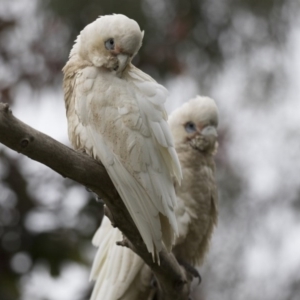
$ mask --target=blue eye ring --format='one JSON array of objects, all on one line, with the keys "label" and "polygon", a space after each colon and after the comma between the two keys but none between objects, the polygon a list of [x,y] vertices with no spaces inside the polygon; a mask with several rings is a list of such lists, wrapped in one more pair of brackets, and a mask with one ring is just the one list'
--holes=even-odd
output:
[{"label": "blue eye ring", "polygon": [[184,126],[185,129],[187,133],[192,133],[196,132],[197,128],[196,130],[196,125],[192,122],[187,122]]},{"label": "blue eye ring", "polygon": [[114,40],[115,39],[111,38],[106,41],[105,42],[105,48],[108,50],[114,50],[115,45]]}]

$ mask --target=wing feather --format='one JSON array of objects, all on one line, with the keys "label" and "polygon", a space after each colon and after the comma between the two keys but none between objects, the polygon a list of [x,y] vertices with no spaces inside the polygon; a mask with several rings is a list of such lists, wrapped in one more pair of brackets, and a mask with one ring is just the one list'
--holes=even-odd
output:
[{"label": "wing feather", "polygon": [[169,146],[166,139],[161,126],[158,122],[150,122],[151,129],[154,134],[156,139],[160,145],[166,148]]},{"label": "wing feather", "polygon": [[[74,90],[70,93],[74,103],[73,111],[75,116],[71,115],[73,121],[77,144],[89,147],[88,152],[103,163],[136,225],[149,251],[155,257],[162,248],[162,241],[169,250],[174,240],[174,231],[177,235],[177,225],[174,210],[176,199],[172,178],[174,175],[180,182],[181,176],[180,164],[174,148],[171,134],[167,124],[166,113],[163,106],[167,93],[166,89],[157,83],[147,75],[133,67],[124,78],[119,78],[110,74],[92,67],[86,67],[73,78],[77,84],[73,84]],[[167,218],[169,222],[162,222],[162,215]]]},{"label": "wing feather", "polygon": [[129,249],[122,247],[116,245],[116,242],[122,240],[122,233],[116,228],[112,227],[108,218],[104,217],[101,225],[94,237],[93,242],[98,248],[97,254],[94,260],[92,269],[91,278],[96,281],[91,298],[91,300],[110,300],[123,299],[122,297],[127,293],[130,288],[136,289],[136,286],[132,287],[135,278],[139,273],[144,264],[142,259]]}]

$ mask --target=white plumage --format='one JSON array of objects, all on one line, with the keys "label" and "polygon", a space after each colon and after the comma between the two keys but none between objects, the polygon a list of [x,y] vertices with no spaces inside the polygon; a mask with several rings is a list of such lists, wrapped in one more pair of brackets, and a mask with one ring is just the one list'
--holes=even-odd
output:
[{"label": "white plumage", "polygon": [[90,279],[96,281],[91,298],[90,300],[115,300],[119,299],[126,300],[136,300],[140,293],[140,289],[131,288],[134,284],[136,279],[138,285],[140,285],[140,277],[136,275],[139,274],[144,264],[143,260],[132,252],[132,250],[116,245],[116,242],[123,239],[122,233],[117,228],[113,228],[108,218],[104,217],[101,225],[93,239],[93,245],[99,248],[98,249],[93,265],[90,277]]},{"label": "white plumage", "polygon": [[175,245],[172,250],[177,259],[192,266],[200,265],[203,261],[204,257],[208,250],[209,244],[213,229],[217,222],[217,216],[218,212],[217,201],[218,197],[215,176],[215,167],[214,156],[217,151],[218,144],[217,140],[218,110],[214,100],[210,98],[198,96],[186,103],[180,108],[173,112],[169,119],[169,124],[171,128],[177,153],[181,163],[183,171],[183,180],[181,186],[176,186],[176,192],[178,203],[176,210],[176,215],[179,231],[179,235],[176,239]]},{"label": "white plumage", "polygon": [[[182,185],[176,187],[178,204],[175,211],[179,230],[179,235],[176,240],[173,252],[177,259],[194,267],[202,263],[208,248],[213,229],[217,222],[217,190],[214,173],[215,169],[213,157],[217,150],[217,139],[218,111],[215,103],[211,98],[198,96],[189,101],[173,112],[169,119],[170,126],[174,139],[176,149],[182,166],[183,176]],[[122,235],[120,231],[112,227],[108,219],[104,217],[102,224],[95,236],[93,243],[98,249],[94,262],[91,275],[91,279],[96,281],[91,300],[134,300],[147,299],[151,292],[150,280],[151,272],[140,257],[130,250],[116,245],[116,241],[122,241]],[[122,274],[129,274],[123,278]]]},{"label": "white plumage", "polygon": [[75,149],[83,149],[95,158],[101,160],[119,193],[136,225],[149,251],[155,257],[162,248],[162,240],[169,251],[174,241],[174,232],[177,233],[177,225],[174,210],[176,203],[176,198],[172,180],[172,175],[180,182],[182,176],[179,162],[167,122],[167,117],[164,107],[164,103],[168,94],[166,89],[157,83],[149,76],[133,66],[131,60],[142,44],[143,33],[136,22],[123,15],[111,15],[101,17],[84,28],[78,37],[70,54],[70,58],[64,69],[64,89],[69,131],[69,137]]}]

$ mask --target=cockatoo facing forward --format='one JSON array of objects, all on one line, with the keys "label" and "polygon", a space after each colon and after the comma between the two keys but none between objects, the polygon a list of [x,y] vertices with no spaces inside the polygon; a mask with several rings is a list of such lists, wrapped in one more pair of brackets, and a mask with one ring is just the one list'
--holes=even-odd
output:
[{"label": "cockatoo facing forward", "polygon": [[216,104],[211,98],[199,96],[186,103],[181,107],[173,112],[169,119],[169,123],[174,138],[175,146],[183,171],[183,180],[181,186],[176,186],[176,192],[178,203],[176,210],[176,215],[179,231],[179,236],[172,251],[179,262],[194,266],[202,263],[204,256],[207,251],[214,226],[217,222],[217,188],[215,180],[215,168],[214,155],[216,154],[218,145],[217,140],[218,112]]},{"label": "cockatoo facing forward", "polygon": [[[217,136],[218,114],[215,102],[210,98],[197,96],[173,112],[168,120],[174,139],[176,149],[183,170],[183,180],[181,186],[177,185],[176,190],[178,204],[175,211],[179,230],[179,235],[176,240],[173,252],[179,262],[194,276],[194,267],[201,264],[208,249],[213,229],[217,222],[217,189],[215,181],[215,169],[214,156],[217,150]],[[142,259],[129,249],[117,246],[116,242],[122,240],[122,234],[117,228],[113,228],[105,216],[103,221],[93,240],[93,244],[99,248],[93,264],[91,279],[96,280],[91,300],[129,300],[152,299],[150,282],[151,278],[151,272]]]},{"label": "cockatoo facing forward", "polygon": [[137,23],[123,15],[108,15],[101,17],[83,29],[77,39],[70,54],[70,58],[63,70],[64,74],[64,87],[65,101],[67,113],[69,137],[73,146],[77,149],[82,149],[95,158],[101,160],[133,219],[149,251],[155,257],[162,248],[162,241],[170,251],[174,238],[174,233],[178,232],[174,210],[176,199],[172,178],[174,175],[179,183],[182,177],[179,160],[173,145],[173,140],[167,122],[167,116],[163,104],[168,96],[165,88],[157,83],[149,76],[133,66],[131,60],[141,47],[143,35]]}]

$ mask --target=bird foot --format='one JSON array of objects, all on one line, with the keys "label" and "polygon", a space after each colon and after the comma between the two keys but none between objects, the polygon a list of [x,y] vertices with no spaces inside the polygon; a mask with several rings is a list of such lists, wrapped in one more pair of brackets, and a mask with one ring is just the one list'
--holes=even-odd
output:
[{"label": "bird foot", "polygon": [[157,282],[155,277],[153,275],[150,282],[151,289],[152,288],[157,288]]},{"label": "bird foot", "polygon": [[152,277],[150,283],[150,289],[151,287],[149,298],[147,299],[152,300],[157,300],[159,299],[158,290],[158,284],[156,279],[152,274]]},{"label": "bird foot", "polygon": [[104,205],[104,212],[105,216],[107,216],[110,220],[111,221],[111,225],[115,228],[117,227],[112,214],[108,207],[106,206],[108,205]]},{"label": "bird foot", "polygon": [[77,151],[83,154],[87,154],[86,149],[82,147],[83,148],[78,148]]},{"label": "bird foot", "polygon": [[178,260],[178,262],[186,271],[188,273],[194,278],[198,278],[198,286],[201,283],[202,279],[200,274],[197,269],[188,263],[184,261],[180,260]]},{"label": "bird foot", "polygon": [[118,241],[117,240],[116,245],[124,247],[130,248],[129,242],[127,238],[123,236],[123,240],[122,241]]},{"label": "bird foot", "polygon": [[136,249],[127,237],[123,235],[123,240],[121,241],[117,241],[116,244],[118,246],[126,247],[126,248],[130,249],[134,252],[137,253]]}]

